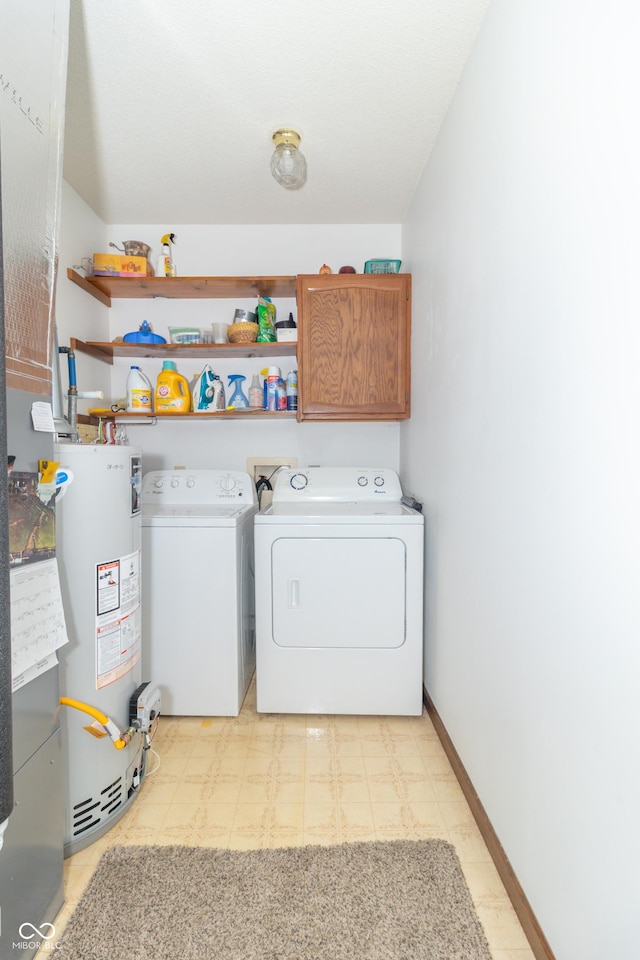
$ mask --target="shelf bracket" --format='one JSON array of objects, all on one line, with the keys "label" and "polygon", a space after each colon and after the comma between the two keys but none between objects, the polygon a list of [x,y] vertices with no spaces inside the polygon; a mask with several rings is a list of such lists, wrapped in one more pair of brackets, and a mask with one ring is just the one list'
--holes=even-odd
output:
[{"label": "shelf bracket", "polygon": [[107,416],[101,419],[111,419],[124,425],[135,425],[133,426],[148,425],[155,426],[159,420],[154,416],[149,416],[138,418],[138,419],[130,417],[125,418],[119,417],[116,412],[112,417],[107,418]]}]

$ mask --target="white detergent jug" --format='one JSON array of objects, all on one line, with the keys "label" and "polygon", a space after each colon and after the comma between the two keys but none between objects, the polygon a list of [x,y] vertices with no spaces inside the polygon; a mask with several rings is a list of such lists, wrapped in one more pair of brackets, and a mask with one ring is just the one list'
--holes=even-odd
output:
[{"label": "white detergent jug", "polygon": [[153,412],[153,388],[151,383],[148,378],[144,375],[138,366],[132,364],[127,380],[126,388],[127,400],[127,411],[143,413],[144,412]]}]

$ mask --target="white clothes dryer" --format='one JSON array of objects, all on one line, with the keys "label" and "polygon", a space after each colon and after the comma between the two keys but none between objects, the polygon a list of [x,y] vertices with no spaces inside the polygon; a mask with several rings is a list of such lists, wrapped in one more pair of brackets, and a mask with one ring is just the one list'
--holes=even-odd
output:
[{"label": "white clothes dryer", "polygon": [[256,669],[258,712],[405,715],[420,715],[423,707],[423,561],[424,519],[422,513],[404,504],[398,475],[389,469],[325,467],[311,467],[279,472],[271,504],[255,516],[256,598]]},{"label": "white clothes dryer", "polygon": [[237,471],[207,470],[163,470],[146,473],[142,485],[142,541],[143,673],[154,677],[162,693],[162,712],[166,715],[205,716],[238,716],[255,668],[255,631],[253,553],[253,517],[257,510],[256,487],[248,474]]}]

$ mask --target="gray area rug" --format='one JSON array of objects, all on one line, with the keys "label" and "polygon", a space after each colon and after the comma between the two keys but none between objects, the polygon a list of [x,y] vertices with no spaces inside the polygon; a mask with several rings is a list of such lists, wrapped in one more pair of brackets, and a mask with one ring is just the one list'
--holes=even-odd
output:
[{"label": "gray area rug", "polygon": [[236,851],[176,846],[116,846],[104,854],[52,957],[56,960],[129,960],[140,957],[150,960],[490,960],[490,952],[453,846],[442,840],[361,843],[251,851]]}]

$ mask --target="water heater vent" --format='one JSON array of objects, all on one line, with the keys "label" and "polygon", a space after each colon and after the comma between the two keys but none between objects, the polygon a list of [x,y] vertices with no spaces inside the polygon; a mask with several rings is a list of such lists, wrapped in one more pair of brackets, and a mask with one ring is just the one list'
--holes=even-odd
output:
[{"label": "water heater vent", "polygon": [[117,779],[107,786],[101,790],[101,795],[103,796],[113,790],[117,786],[121,785],[122,777],[118,777]]},{"label": "water heater vent", "polygon": [[121,805],[123,801],[122,793],[123,787],[122,776],[117,779],[102,789],[99,798],[87,798],[74,806],[73,823],[73,836],[78,836],[95,827],[114,813]]},{"label": "water heater vent", "polygon": [[103,804],[101,809],[106,817],[110,815],[122,804],[122,792],[123,786],[122,777],[118,777],[117,780],[101,791],[103,799]]},{"label": "water heater vent", "polygon": [[73,835],[77,836],[85,832],[100,823],[100,818],[95,819],[90,817],[88,818],[78,819],[74,817],[73,831]]}]

